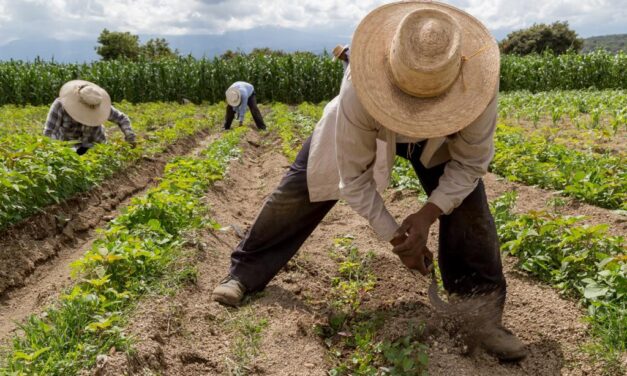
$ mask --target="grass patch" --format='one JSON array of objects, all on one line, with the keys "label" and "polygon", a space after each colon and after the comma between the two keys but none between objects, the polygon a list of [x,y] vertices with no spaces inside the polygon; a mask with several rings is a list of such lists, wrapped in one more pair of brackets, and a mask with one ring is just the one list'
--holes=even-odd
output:
[{"label": "grass patch", "polygon": [[363,303],[377,284],[371,268],[374,256],[373,252],[363,253],[354,245],[351,237],[341,237],[334,240],[334,248],[329,252],[338,265],[337,276],[333,278],[328,322],[315,328],[328,348],[334,367],[329,371],[329,375],[426,375],[428,363],[426,347],[419,339],[423,328],[410,328],[407,335],[391,341],[380,339],[383,326],[389,315],[384,312],[368,312],[363,309]]},{"label": "grass patch", "polygon": [[228,329],[236,334],[231,343],[230,354],[225,360],[226,366],[229,375],[236,376],[241,376],[254,374],[254,369],[252,366],[254,360],[260,353],[260,345],[263,331],[268,325],[268,320],[257,315],[252,307],[239,309],[233,318],[225,322]]}]

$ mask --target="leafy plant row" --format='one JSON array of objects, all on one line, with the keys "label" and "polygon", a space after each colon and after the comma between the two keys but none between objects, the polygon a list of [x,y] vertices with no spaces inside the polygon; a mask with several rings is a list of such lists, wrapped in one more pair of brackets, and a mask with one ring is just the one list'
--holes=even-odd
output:
[{"label": "leafy plant row", "polygon": [[510,180],[561,191],[565,194],[595,205],[612,209],[627,209],[627,162],[623,155],[599,154],[587,153],[575,150],[567,146],[554,143],[543,137],[535,135],[527,136],[522,129],[499,124],[497,130],[495,142],[496,153],[490,169],[494,172],[506,177]]},{"label": "leafy plant row", "polygon": [[282,103],[273,103],[272,108],[272,112],[268,119],[270,122],[270,130],[277,133],[282,140],[282,144],[281,148],[284,155],[291,161],[295,159],[305,139],[311,135],[316,124],[316,120],[297,111]]},{"label": "leafy plant row", "polygon": [[562,91],[555,91],[534,93],[527,91],[521,91],[506,93],[499,96],[499,115],[501,119],[511,119],[531,121],[536,127],[540,121],[546,120],[554,126],[567,119],[576,128],[605,129],[615,134],[621,131],[627,131],[627,90],[590,90]]},{"label": "leafy plant row", "polygon": [[602,345],[601,353],[606,355],[608,359],[614,359],[627,350],[627,249],[624,237],[608,235],[608,226],[604,224],[593,226],[577,224],[583,217],[564,217],[543,212],[531,212],[524,214],[511,213],[516,199],[515,192],[510,192],[491,203],[503,251],[517,257],[519,267],[547,282],[566,294],[580,299],[587,308],[593,332],[600,338]]},{"label": "leafy plant row", "polygon": [[73,375],[92,366],[98,354],[108,354],[112,349],[129,352],[132,344],[121,328],[138,298],[155,288],[160,282],[184,241],[182,235],[189,230],[212,223],[205,218],[207,208],[201,202],[205,192],[214,182],[223,178],[229,161],[241,152],[237,146],[246,128],[242,127],[232,131],[213,143],[197,157],[179,157],[167,165],[161,183],[141,198],[135,198],[122,214],[114,220],[85,256],[73,264],[73,271],[79,282],[60,298],[59,302],[40,316],[33,315],[20,327],[23,334],[15,337],[12,345],[0,362],[0,375]]},{"label": "leafy plant row", "polygon": [[371,270],[375,253],[369,252],[364,254],[353,243],[353,238],[349,236],[334,239],[334,246],[330,252],[331,257],[338,264],[337,274],[332,280],[331,300],[329,304],[329,318],[326,324],[317,326],[316,330],[329,349],[334,366],[328,373],[333,376],[346,375],[375,375],[418,376],[427,375],[428,361],[427,346],[420,341],[421,328],[410,328],[407,335],[393,340],[381,340],[383,326],[389,312],[374,312],[364,309],[363,305],[376,285],[376,277]]},{"label": "leafy plant row", "polygon": [[[343,71],[340,63],[332,61],[327,54],[319,56],[305,53],[282,56],[237,56],[225,59],[196,59],[189,57],[157,61],[104,61],[87,64],[62,64],[38,60],[33,62],[7,61],[0,63],[0,104],[49,104],[56,97],[61,84],[72,79],[83,79],[95,82],[107,89],[115,101],[127,100],[133,102],[174,101],[186,98],[197,103],[205,101],[216,102],[223,100],[225,90],[233,81],[246,80],[255,85],[259,101],[277,101],[294,104],[304,101],[317,102],[331,99],[338,93]],[[584,55],[570,54],[555,56],[549,54],[525,56],[503,55],[501,61],[501,80],[500,87],[502,91],[529,90],[533,92],[562,89],[569,90],[594,88],[599,89],[627,89],[627,54],[621,53],[614,55],[600,51]]]},{"label": "leafy plant row", "polygon": [[[53,141],[41,135],[42,127],[33,124],[31,116],[18,117],[17,125],[14,132],[0,133],[0,230],[35,213],[46,206],[66,199],[77,193],[86,191],[144,156],[149,156],[164,151],[166,147],[179,140],[197,133],[201,130],[213,128],[216,119],[222,112],[219,106],[204,107],[202,114],[197,106],[189,105],[185,106],[160,104],[149,104],[136,107],[122,104],[130,109],[129,114],[133,121],[140,140],[136,148],[132,149],[125,143],[119,141],[121,131],[111,132],[113,136],[109,143],[96,145],[94,149],[82,156],[78,156],[68,143]],[[1,111],[9,115],[9,120],[0,120],[11,124],[11,114],[21,114],[19,110],[2,108]],[[171,110],[167,115],[156,109],[163,105],[164,110]]]}]

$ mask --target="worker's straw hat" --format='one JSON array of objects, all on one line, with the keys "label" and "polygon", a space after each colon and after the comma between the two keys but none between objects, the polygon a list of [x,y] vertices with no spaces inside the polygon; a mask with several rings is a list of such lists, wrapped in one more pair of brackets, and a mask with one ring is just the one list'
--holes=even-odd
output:
[{"label": "worker's straw hat", "polygon": [[341,46],[343,45],[336,45],[333,50],[332,52],[334,61],[338,59],[339,59],[340,56],[349,49],[349,45]]},{"label": "worker's straw hat", "polygon": [[61,87],[59,97],[64,109],[76,122],[89,126],[100,126],[109,118],[111,111],[111,98],[105,90],[96,84],[87,81],[79,80],[74,80],[68,82]]},{"label": "worker's straw hat", "polygon": [[475,121],[487,107],[498,89],[500,56],[498,46],[494,38],[482,23],[467,13],[450,5],[429,1],[404,1],[384,5],[369,13],[357,27],[351,45],[351,77],[358,97],[370,115],[387,128],[407,136],[425,138],[438,137],[455,133]]},{"label": "worker's straw hat", "polygon": [[226,100],[229,105],[235,107],[240,105],[241,103],[241,94],[239,90],[235,87],[230,87],[226,92]]}]

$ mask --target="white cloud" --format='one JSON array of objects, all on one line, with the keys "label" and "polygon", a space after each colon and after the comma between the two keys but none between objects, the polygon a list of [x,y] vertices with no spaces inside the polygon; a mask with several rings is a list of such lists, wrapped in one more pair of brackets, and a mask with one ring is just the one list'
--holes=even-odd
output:
[{"label": "white cloud", "polygon": [[[350,31],[368,11],[388,1],[380,0],[191,0],[184,1],[178,0],[0,0],[0,43],[19,38],[50,37],[61,39],[92,39],[105,27],[111,30],[122,30],[140,34],[182,35],[189,34],[214,34],[263,26],[278,26],[311,30],[341,25]],[[492,30],[503,33],[539,22],[569,21],[572,27],[584,35],[601,34],[615,32],[627,32],[627,0],[452,0],[448,1],[466,10],[480,19]]]}]

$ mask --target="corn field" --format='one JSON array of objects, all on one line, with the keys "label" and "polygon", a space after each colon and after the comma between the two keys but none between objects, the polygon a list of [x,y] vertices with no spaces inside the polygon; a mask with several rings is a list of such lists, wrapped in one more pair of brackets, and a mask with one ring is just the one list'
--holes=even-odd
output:
[{"label": "corn field", "polygon": [[[196,103],[205,101],[212,102],[222,101],[225,89],[234,81],[243,80],[250,82],[256,87],[258,100],[263,102],[276,101],[292,104],[308,101],[315,103],[332,98],[338,93],[342,75],[342,65],[338,62],[333,62],[327,55],[317,56],[305,52],[282,56],[239,56],[228,59],[195,59],[190,57],[161,61],[112,61],[87,64],[63,64],[38,60],[33,62],[9,61],[0,63],[0,104],[38,105],[51,103],[56,96],[61,85],[70,79],[83,79],[95,82],[107,89],[114,101],[127,100],[134,103],[161,101],[179,101],[185,98]],[[571,55],[502,56],[501,91],[528,90],[533,92],[558,89],[627,89],[627,54],[613,55],[602,51],[586,55]]]}]

